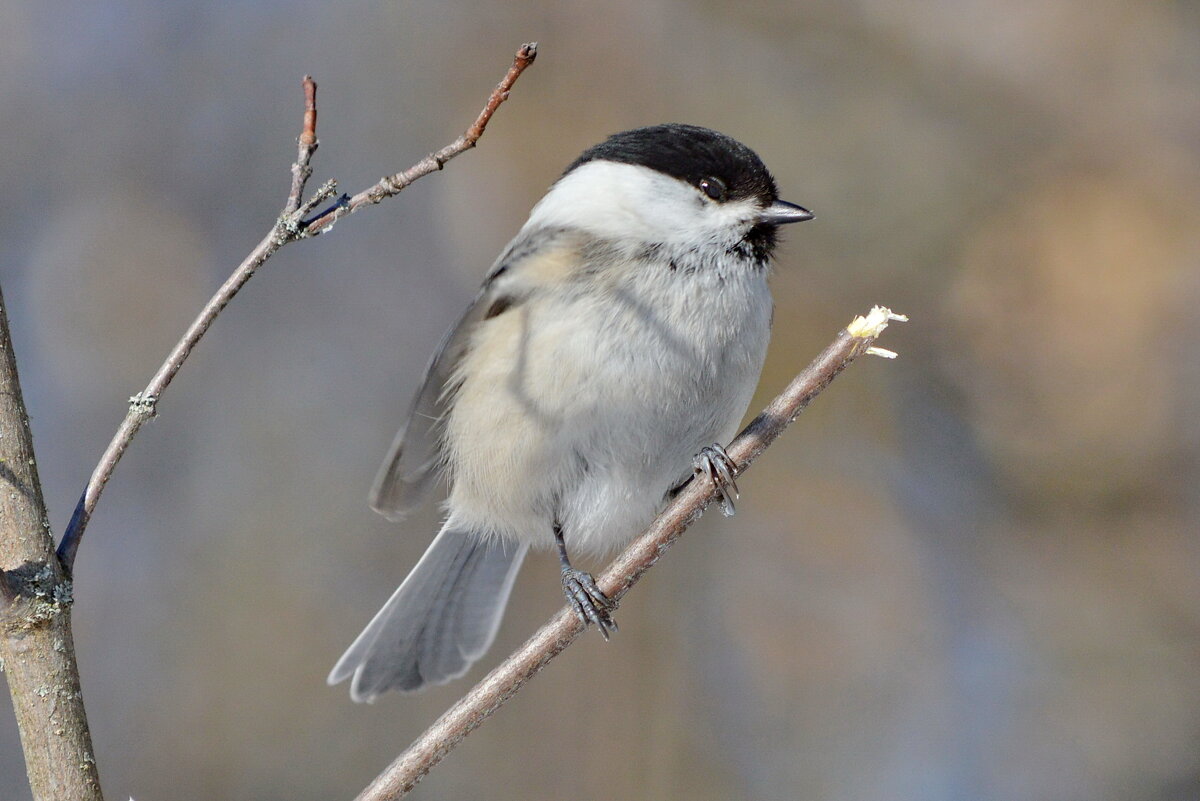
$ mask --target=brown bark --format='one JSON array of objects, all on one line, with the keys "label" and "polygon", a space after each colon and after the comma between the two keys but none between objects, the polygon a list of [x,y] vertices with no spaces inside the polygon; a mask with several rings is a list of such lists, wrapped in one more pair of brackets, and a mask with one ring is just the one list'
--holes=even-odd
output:
[{"label": "brown bark", "polygon": [[71,630],[71,583],[55,554],[36,467],[32,437],[20,387],[4,304],[0,295],[0,573],[2,598],[0,609],[0,660],[9,686],[26,760],[28,776],[35,801],[101,801],[102,797],[81,692]]}]

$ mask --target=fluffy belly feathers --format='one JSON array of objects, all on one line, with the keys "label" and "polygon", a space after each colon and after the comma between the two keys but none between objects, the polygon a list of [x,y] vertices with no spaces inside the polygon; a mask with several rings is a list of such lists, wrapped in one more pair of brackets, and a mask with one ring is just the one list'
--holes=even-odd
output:
[{"label": "fluffy belly feathers", "polygon": [[[652,520],[666,492],[689,474],[691,457],[704,445],[727,440],[749,403],[765,351],[771,306],[763,282],[761,299],[750,291],[730,308],[728,291],[720,295],[725,308],[672,308],[623,302],[619,294],[552,305],[532,298],[479,325],[459,373],[461,379],[445,427],[450,483],[448,506],[453,520],[481,533],[548,548],[553,542],[552,525],[560,524],[570,548],[602,553],[622,544]],[[664,314],[713,314],[713,325],[683,327],[704,332],[688,340],[666,335],[680,326],[662,323]]]}]

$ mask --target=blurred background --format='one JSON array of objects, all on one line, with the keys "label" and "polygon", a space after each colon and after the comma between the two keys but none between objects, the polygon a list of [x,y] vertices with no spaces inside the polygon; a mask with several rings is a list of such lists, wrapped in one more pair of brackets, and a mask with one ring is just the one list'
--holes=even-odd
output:
[{"label": "blurred background", "polygon": [[[534,202],[578,152],[616,130],[669,120],[712,126],[749,143],[775,172],[784,197],[816,210],[817,221],[788,230],[777,266],[775,332],[755,411],[857,314],[880,302],[913,318],[884,335],[899,361],[865,360],[843,376],[745,476],[737,518],[708,514],[622,604],[618,638],[584,637],[432,773],[414,799],[697,799],[1171,801],[1200,798],[1200,354],[1192,342],[1200,290],[1200,4],[1126,0],[629,2],[148,2],[0,3],[1,273],[54,530],[59,533],[122,414],[204,301],[271,225],[286,196],[306,72],[320,83],[315,186],[333,176],[352,192],[450,142],[472,119],[522,41],[539,40],[541,51],[475,152],[315,241],[286,248],[246,287],[194,354],[111,481],[78,556],[75,630],[101,777],[111,799],[323,799],[352,797],[470,684],[359,706],[323,681],[331,665],[425,549],[438,521],[435,507],[399,526],[373,515],[364,498],[431,350]],[[495,648],[467,677],[476,680],[561,605],[556,562],[546,554],[527,562]],[[0,799],[28,799],[15,722],[0,714]]]}]

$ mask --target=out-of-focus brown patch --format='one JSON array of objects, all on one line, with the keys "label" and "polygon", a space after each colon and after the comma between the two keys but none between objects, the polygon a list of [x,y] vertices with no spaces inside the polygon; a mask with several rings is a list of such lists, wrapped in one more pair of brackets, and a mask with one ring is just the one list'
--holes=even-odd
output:
[{"label": "out-of-focus brown patch", "polygon": [[949,296],[949,314],[966,349],[952,372],[974,408],[975,422],[991,458],[1015,485],[1040,498],[1066,493],[1086,502],[1120,502],[1147,489],[1173,448],[1172,408],[1181,390],[1171,361],[1183,304],[1173,289],[1200,249],[1195,204],[1143,181],[1114,175],[1071,171],[1050,176],[1013,197],[1012,203],[991,215],[968,237],[959,278]]}]

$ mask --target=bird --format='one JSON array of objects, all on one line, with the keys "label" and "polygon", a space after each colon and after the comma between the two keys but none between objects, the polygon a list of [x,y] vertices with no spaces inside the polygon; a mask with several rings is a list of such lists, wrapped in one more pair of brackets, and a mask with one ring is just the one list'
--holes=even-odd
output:
[{"label": "bird", "polygon": [[721,445],[733,436],[757,385],[769,339],[774,306],[767,281],[781,225],[814,219],[809,209],[780,199],[774,178],[754,151],[727,135],[696,125],[669,123],[618,132],[586,150],[556,179],[487,273],[482,287],[436,350],[403,428],[395,439],[371,491],[370,506],[391,520],[401,520],[438,484],[445,488],[444,522],[428,550],[328,674],[329,685],[349,679],[352,700],[370,702],[389,691],[412,692],[460,677],[487,651],[496,634],[519,568],[529,549],[556,549],[565,599],[583,623],[594,625],[607,640],[616,627],[613,602],[598,588],[592,575],[573,566],[570,554],[602,555],[628,542],[648,525],[672,494],[696,473],[706,473],[721,490],[727,513],[732,512],[732,466]]}]

